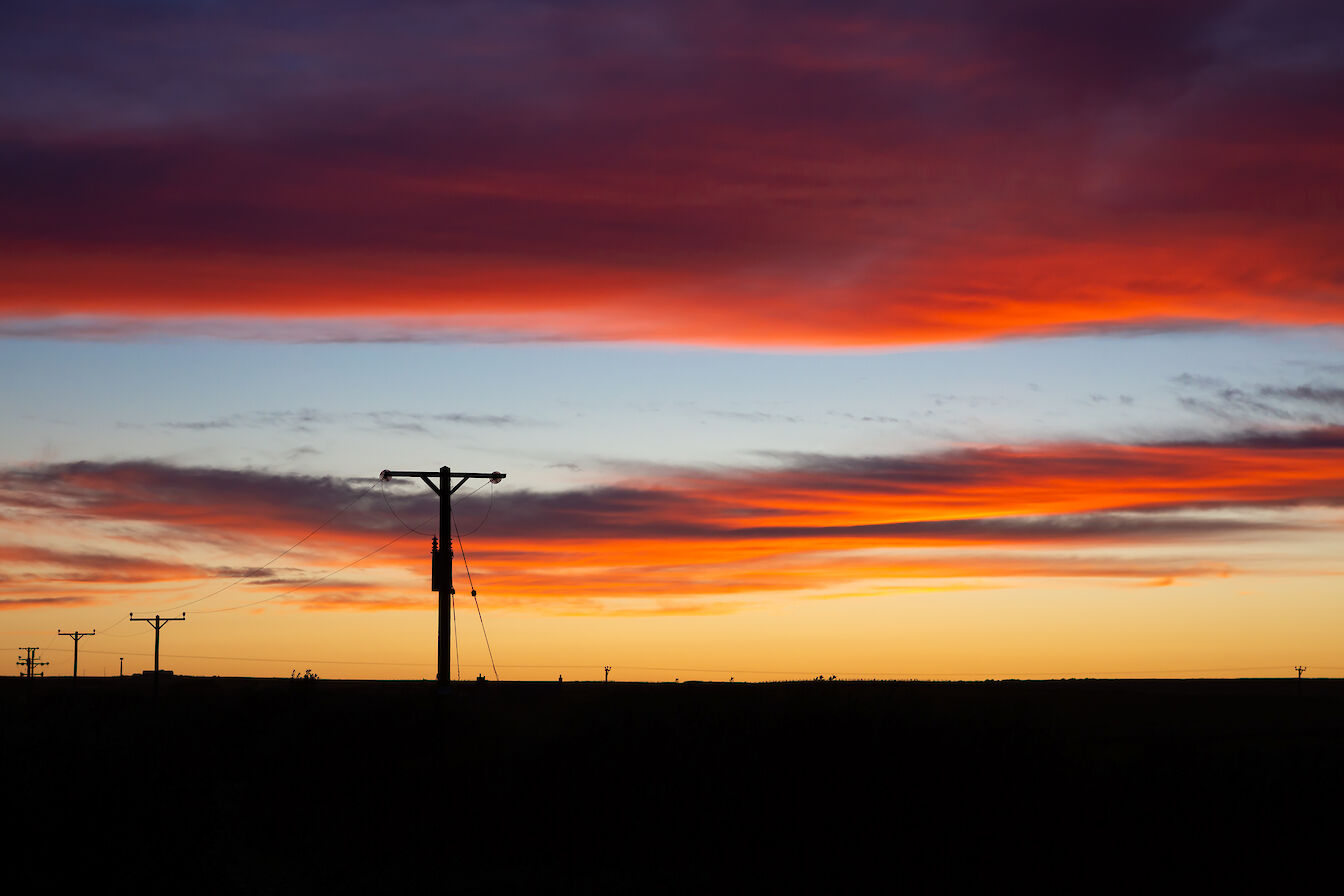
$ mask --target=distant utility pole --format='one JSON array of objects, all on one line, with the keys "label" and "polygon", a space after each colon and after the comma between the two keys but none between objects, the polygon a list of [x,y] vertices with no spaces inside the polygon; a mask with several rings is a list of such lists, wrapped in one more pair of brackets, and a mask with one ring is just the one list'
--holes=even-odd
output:
[{"label": "distant utility pole", "polygon": [[26,667],[26,671],[21,670],[20,677],[43,677],[44,673],[39,671],[35,671],[35,667],[49,665],[48,661],[40,661],[36,659],[36,652],[39,648],[33,647],[20,648],[20,650],[26,651],[26,657],[20,657],[16,665]]},{"label": "distant utility pole", "polygon": [[609,674],[612,669],[611,665],[604,666],[604,683],[609,682]]},{"label": "distant utility pole", "polygon": [[68,633],[58,630],[58,635],[72,637],[74,644],[74,655],[72,677],[77,677],[78,661],[78,642],[84,637],[96,634],[96,630],[86,633],[82,633],[77,631]]},{"label": "distant utility pole", "polygon": [[1295,671],[1297,672],[1297,676],[1298,680],[1300,680],[1307,667],[1298,665],[1294,667]]},{"label": "distant utility pole", "polygon": [[[381,471],[380,478],[385,481],[398,477],[420,478],[440,499],[440,514],[439,537],[442,543],[431,548],[431,590],[439,593],[437,660],[437,680],[441,689],[447,688],[451,680],[451,597],[455,593],[452,583],[452,545],[451,496],[469,479],[487,479],[493,484],[499,483],[507,475],[499,472],[485,473],[454,473],[445,466],[436,471]],[[430,479],[436,475],[439,481],[437,485]],[[446,562],[440,562],[446,556]]]},{"label": "distant utility pole", "polygon": [[185,613],[178,617],[161,617],[157,615],[151,618],[147,617],[137,618],[131,613],[129,621],[144,621],[149,623],[155,628],[154,669],[156,684],[159,676],[160,667],[159,660],[160,632],[163,626],[172,621],[185,621]]}]

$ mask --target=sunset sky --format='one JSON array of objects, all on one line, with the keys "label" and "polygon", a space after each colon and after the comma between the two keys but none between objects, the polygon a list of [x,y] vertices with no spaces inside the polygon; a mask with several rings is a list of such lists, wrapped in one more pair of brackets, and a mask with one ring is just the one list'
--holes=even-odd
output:
[{"label": "sunset sky", "polygon": [[1337,2],[533,3],[16,2],[0,7],[0,645],[39,648],[49,674],[69,674],[73,643],[56,630],[98,631],[79,645],[81,675],[151,667],[154,631],[127,616],[188,613],[163,631],[164,666],[183,674],[433,678],[437,601],[427,578],[438,501],[418,480],[378,481],[382,468],[504,471],[503,483],[467,482],[454,504],[472,580],[456,565],[461,675],[511,679],[683,679],[1157,677],[1344,675],[1344,9]]}]

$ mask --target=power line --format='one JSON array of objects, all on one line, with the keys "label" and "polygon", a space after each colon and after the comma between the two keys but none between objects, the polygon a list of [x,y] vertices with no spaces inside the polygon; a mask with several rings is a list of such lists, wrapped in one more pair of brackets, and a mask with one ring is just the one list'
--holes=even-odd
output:
[{"label": "power line", "polygon": [[361,562],[371,556],[383,550],[412,533],[412,530],[400,534],[389,541],[340,568],[327,573],[320,577],[301,584],[282,593],[235,606],[198,611],[198,615],[224,612],[245,608],[278,599],[320,582]]},{"label": "power line", "polygon": [[233,582],[203,596],[167,609],[172,610],[180,609],[200,602],[217,595],[233,587],[269,567],[301,545],[347,511],[370,492],[380,482],[376,479],[368,488],[357,496],[326,520],[284,551],[263,565],[252,570]]},{"label": "power line", "polygon": [[[346,512],[369,493],[380,481],[375,480],[362,492],[340,509],[289,547],[266,563],[253,569],[234,581],[203,596],[163,609],[162,613],[184,608],[208,599],[228,590],[269,567],[293,551]],[[110,630],[128,620],[119,616],[115,621],[104,627],[104,634],[113,637],[134,637],[134,636],[110,634]]]},{"label": "power line", "polygon": [[434,532],[423,532],[411,526],[398,514],[392,506],[388,497],[386,485],[386,481],[379,480],[382,486],[381,491],[388,510],[403,526],[415,534],[426,535],[434,535]]},{"label": "power line", "polygon": [[[134,638],[139,637],[144,633],[140,631],[130,633],[112,634],[105,631],[101,636],[116,638]],[[128,621],[124,619],[120,621]]]},{"label": "power line", "polygon": [[[423,531],[410,525],[393,508],[388,497],[385,480],[383,482],[382,493],[389,512],[405,527],[416,534],[432,536],[437,533]],[[480,490],[493,483],[486,481],[457,501],[459,507],[477,494]],[[467,534],[472,534],[480,528],[488,518],[493,502],[494,490],[492,487],[490,495],[490,501],[485,515],[475,529]]]},{"label": "power line", "polygon": [[[482,528],[489,517],[493,506],[493,500],[495,493],[492,482],[488,482],[480,486],[463,499],[463,503],[468,500],[483,488],[487,484],[491,486],[489,502],[485,513],[481,520],[467,535],[473,535]],[[454,519],[454,528],[456,532],[456,522]],[[461,538],[459,533],[459,543]]]},{"label": "power line", "polygon": [[[493,657],[493,653],[491,648],[482,614],[477,597],[477,593],[470,572],[469,566],[462,541],[462,537],[457,527],[456,520],[453,520],[453,526],[463,559],[464,568],[467,574],[471,595],[476,608],[480,622],[487,651],[496,680],[499,680],[498,672]],[[493,488],[491,494],[493,500]]]},{"label": "power line", "polygon": [[[321,665],[390,666],[429,668],[434,662],[428,660],[419,662],[366,660],[257,657],[177,654],[163,654],[163,658],[237,662]],[[798,670],[776,669],[744,669],[685,667],[655,667],[621,664],[621,668],[644,671],[779,675],[803,675]],[[1124,672],[1093,672],[1088,675],[1157,674],[1175,674],[1195,672],[1273,671],[1284,667],[1277,666],[1233,667],[1214,669],[1152,670]],[[917,676],[843,670],[838,673],[853,679],[888,680],[937,680],[948,676]],[[593,666],[600,669],[600,664],[566,661],[530,664],[499,664],[497,668],[512,669],[549,669]],[[84,653],[113,656],[151,656],[151,653],[87,649]],[[471,668],[485,668],[487,664],[467,662],[461,665]],[[1333,671],[1344,670],[1344,667],[1318,666],[1314,668]],[[1056,675],[1029,680],[1048,680],[1063,676]],[[962,678],[954,680],[977,681],[980,677]],[[71,648],[56,647],[56,652],[65,652]]]},{"label": "power line", "polygon": [[[434,665],[432,661],[415,662],[391,661],[350,660],[283,658],[245,657],[233,656],[162,654],[165,659],[177,659],[213,660],[235,662],[249,662],[302,663],[316,665],[363,665],[386,666],[429,667]],[[85,653],[116,656],[150,656],[150,653],[120,651],[86,650]],[[65,648],[58,648],[59,652],[64,652]]]},{"label": "power line", "polygon": [[[194,599],[166,608],[164,612],[183,608],[194,605],[218,595],[249,579],[273,565],[317,534],[346,512],[368,494],[375,486],[382,485],[383,496],[389,511],[408,531],[387,542],[344,566],[281,593],[235,606],[198,611],[202,613],[212,613],[225,612],[257,605],[283,597],[322,581],[357,564],[390,546],[412,532],[426,534],[409,524],[397,514],[387,497],[386,488],[386,480],[380,478],[371,483],[368,487],[325,520],[287,548],[265,563],[253,569],[226,585]],[[130,638],[138,635],[114,633],[110,631],[128,619],[118,615],[117,619],[104,627],[104,636],[119,638]],[[494,492],[492,488],[490,503],[484,516],[473,532],[479,529],[488,518],[493,505]],[[485,481],[461,500],[466,501],[487,485],[493,485],[491,481]],[[423,525],[434,518],[430,517],[419,525]],[[53,643],[62,633],[58,632],[58,636],[51,638]],[[488,650],[488,634],[486,637]],[[484,633],[483,617],[482,625]]]}]

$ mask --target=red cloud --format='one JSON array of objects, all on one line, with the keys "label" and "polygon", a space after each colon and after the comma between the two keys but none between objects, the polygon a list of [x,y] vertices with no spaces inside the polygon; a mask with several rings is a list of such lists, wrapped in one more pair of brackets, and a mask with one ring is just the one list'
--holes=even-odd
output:
[{"label": "red cloud", "polygon": [[0,31],[0,71],[29,104],[0,121],[0,267],[5,330],[113,336],[162,326],[216,328],[221,317],[256,319],[247,336],[290,321],[310,338],[512,334],[526,338],[649,340],[736,346],[885,345],[1143,328],[1344,323],[1338,264],[1344,41],[1336,21],[1287,7],[1230,9],[1202,4],[1059,4],[1008,13],[997,3],[851,12],[830,4],[744,7],[729,21],[681,3],[650,9],[647,27],[630,31],[616,4],[594,3],[542,21],[501,4],[466,26],[448,10],[404,9],[418,24],[394,36],[355,15],[307,22],[301,79],[267,23],[226,7],[186,20],[170,7],[146,11],[136,25],[137,54],[109,54],[105,36],[69,25],[82,17],[52,13]]}]

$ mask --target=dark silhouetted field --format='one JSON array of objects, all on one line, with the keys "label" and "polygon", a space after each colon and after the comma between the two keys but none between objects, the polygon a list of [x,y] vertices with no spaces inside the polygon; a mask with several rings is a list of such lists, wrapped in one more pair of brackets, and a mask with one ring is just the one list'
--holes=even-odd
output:
[{"label": "dark silhouetted field", "polygon": [[147,679],[11,679],[2,680],[8,807],[26,823],[10,838],[12,883],[51,882],[71,873],[136,887],[156,881],[176,892],[587,892],[946,889],[1060,885],[1088,891],[1124,882],[1198,885],[1278,869],[1281,882],[1334,849],[1344,773],[1344,681],[1297,681],[819,682],[773,684],[463,683],[450,698],[437,698],[430,683],[170,678],[154,700]]}]

